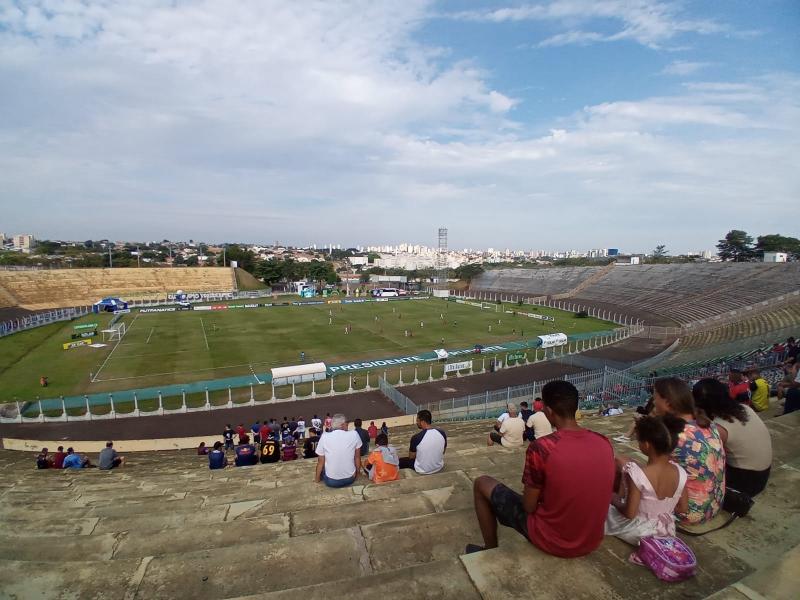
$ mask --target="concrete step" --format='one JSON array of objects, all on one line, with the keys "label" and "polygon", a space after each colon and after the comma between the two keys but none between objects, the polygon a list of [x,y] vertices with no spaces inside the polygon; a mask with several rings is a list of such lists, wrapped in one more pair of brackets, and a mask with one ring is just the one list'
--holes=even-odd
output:
[{"label": "concrete step", "polygon": [[365,598],[379,597],[383,600],[405,600],[412,598],[419,600],[437,600],[455,598],[462,600],[480,600],[480,596],[474,587],[461,563],[456,559],[449,559],[410,567],[366,575],[357,579],[345,579],[308,586],[238,597],[230,600],[295,600],[300,597],[306,600],[329,600],[333,598],[348,598],[356,596]]}]

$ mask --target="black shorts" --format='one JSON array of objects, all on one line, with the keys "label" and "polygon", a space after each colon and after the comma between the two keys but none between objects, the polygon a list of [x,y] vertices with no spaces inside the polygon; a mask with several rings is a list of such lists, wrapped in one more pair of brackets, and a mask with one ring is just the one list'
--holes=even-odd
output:
[{"label": "black shorts", "polygon": [[734,489],[743,492],[752,497],[763,491],[767,484],[770,475],[771,467],[761,471],[756,471],[738,468],[731,465],[726,465],[725,469],[726,475],[726,487]]},{"label": "black shorts", "polygon": [[524,508],[521,495],[515,492],[500,482],[492,491],[490,501],[494,515],[502,525],[515,529],[527,539],[529,539],[527,527],[528,515]]},{"label": "black shorts", "polygon": [[495,443],[500,444],[502,440],[502,436],[498,433],[494,431],[491,431],[489,435],[491,440]]}]

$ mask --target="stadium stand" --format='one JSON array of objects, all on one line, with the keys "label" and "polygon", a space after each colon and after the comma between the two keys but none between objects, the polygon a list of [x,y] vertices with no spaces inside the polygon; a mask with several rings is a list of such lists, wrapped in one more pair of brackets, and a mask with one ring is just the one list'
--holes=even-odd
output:
[{"label": "stadium stand", "polygon": [[19,302],[10,292],[0,285],[0,309],[18,306]]},{"label": "stadium stand", "polygon": [[567,293],[579,286],[584,281],[605,270],[605,267],[564,267],[566,268],[506,269],[496,269],[488,270],[473,278],[470,284],[470,290],[475,291],[498,292],[506,292],[526,295],[549,296]]},{"label": "stadium stand", "polygon": [[163,297],[166,293],[173,293],[179,289],[189,292],[228,292],[235,289],[235,279],[230,268],[216,267],[200,268],[142,268],[0,271],[0,288],[6,295],[0,294],[0,304],[4,297],[9,297],[21,307],[32,310],[88,305],[105,296],[116,295],[126,299]]},{"label": "stadium stand", "polygon": [[[322,599],[379,596],[385,600],[413,598],[510,599],[521,598],[708,598],[790,598],[796,589],[800,515],[796,509],[800,440],[796,434],[800,413],[767,420],[773,440],[775,458],[770,483],[749,514],[726,529],[686,541],[698,555],[699,575],[682,583],[663,584],[644,568],[626,562],[632,547],[608,536],[598,550],[582,559],[558,559],[541,553],[511,529],[500,527],[500,548],[463,556],[465,544],[481,540],[473,510],[472,481],[481,474],[492,474],[519,491],[524,451],[484,446],[490,421],[443,424],[449,440],[445,471],[424,477],[406,470],[399,482],[332,489],[313,483],[313,461],[298,461],[210,472],[203,457],[182,451],[127,454],[128,465],[119,471],[36,471],[32,455],[0,450],[0,465],[5,475],[0,485],[0,589],[7,598],[155,598]],[[630,425],[629,417],[585,418],[584,425],[609,435],[619,434]],[[393,429],[389,440],[404,451],[414,430],[408,427]],[[614,442],[618,451],[631,453],[635,447]]]},{"label": "stadium stand", "polygon": [[754,263],[709,263],[705,264],[680,264],[636,265],[615,267],[607,275],[581,291],[575,297],[576,301],[590,301],[595,300],[613,304],[621,308],[634,308],[653,312],[662,315],[682,324],[689,323],[757,303],[800,289],[800,263],[776,264]]}]

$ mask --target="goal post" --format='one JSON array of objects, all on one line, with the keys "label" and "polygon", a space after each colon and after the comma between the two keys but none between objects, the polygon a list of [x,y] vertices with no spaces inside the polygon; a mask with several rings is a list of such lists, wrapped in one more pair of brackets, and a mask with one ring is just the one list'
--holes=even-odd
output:
[{"label": "goal post", "polygon": [[493,302],[481,302],[481,309],[484,310],[493,310],[498,313],[501,309],[501,305]]},{"label": "goal post", "polygon": [[103,341],[119,341],[123,338],[127,331],[125,323],[122,322],[112,325],[109,329],[103,330]]}]

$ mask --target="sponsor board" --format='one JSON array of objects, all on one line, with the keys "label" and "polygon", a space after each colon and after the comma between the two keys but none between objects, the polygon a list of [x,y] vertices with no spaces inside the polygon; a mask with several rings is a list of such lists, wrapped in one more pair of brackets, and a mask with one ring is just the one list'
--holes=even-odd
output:
[{"label": "sponsor board", "polygon": [[[507,350],[506,346],[500,345],[496,345],[494,346],[486,346],[481,349],[481,353],[501,352],[502,351]],[[475,348],[470,348],[468,349],[456,350],[448,352],[450,356],[455,356],[467,354],[475,353]]]},{"label": "sponsor board", "polygon": [[157,313],[170,312],[174,312],[178,309],[173,306],[171,307],[161,307],[145,308],[139,309],[139,313]]},{"label": "sponsor board", "polygon": [[526,354],[523,352],[515,352],[513,353],[509,353],[507,356],[507,362],[510,361],[524,361],[526,358]]},{"label": "sponsor board", "polygon": [[379,360],[328,366],[329,373],[333,375],[340,372],[347,371],[389,366],[418,362],[425,359],[420,356],[414,355],[405,357]]},{"label": "sponsor board", "polygon": [[189,311],[193,310],[193,307],[190,305],[179,305],[175,308],[177,308],[177,311]]},{"label": "sponsor board", "polygon": [[82,339],[80,340],[63,343],[62,346],[64,350],[70,349],[92,344],[92,339]]},{"label": "sponsor board", "polygon": [[566,334],[562,333],[556,333],[552,334],[546,334],[537,337],[540,342],[539,347],[543,348],[547,348],[565,345],[568,343],[568,338]]},{"label": "sponsor board", "polygon": [[520,315],[540,320],[554,322],[555,318],[551,316],[537,314],[535,313],[530,313],[519,311],[505,310],[505,313],[508,314]]},{"label": "sponsor board", "polygon": [[71,334],[71,339],[91,338],[97,335],[97,329],[92,331],[83,331]]},{"label": "sponsor board", "polygon": [[127,314],[131,312],[131,309],[129,308],[124,308],[126,309],[121,309],[113,311],[113,315]]},{"label": "sponsor board", "polygon": [[225,305],[211,305],[210,308],[212,311],[215,310],[227,310],[229,306]]},{"label": "sponsor board", "polygon": [[98,323],[88,323],[86,324],[76,325],[73,327],[75,330],[88,329],[96,329],[98,325]]},{"label": "sponsor board", "polygon": [[472,368],[472,361],[462,361],[464,362],[449,363],[445,365],[445,373],[455,372],[458,371],[470,369]]},{"label": "sponsor board", "polygon": [[210,311],[212,307],[207,305],[199,305],[193,307],[193,310],[198,311]]}]

